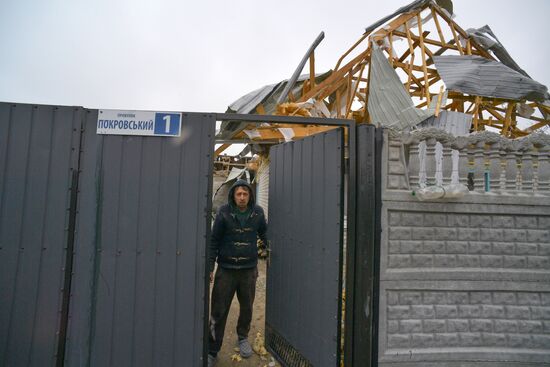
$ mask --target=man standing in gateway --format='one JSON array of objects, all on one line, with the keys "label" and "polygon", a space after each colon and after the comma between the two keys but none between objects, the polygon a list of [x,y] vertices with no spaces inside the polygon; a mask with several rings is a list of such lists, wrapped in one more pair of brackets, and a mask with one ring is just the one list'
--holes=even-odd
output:
[{"label": "man standing in gateway", "polygon": [[[255,204],[254,195],[251,187],[245,180],[238,180],[231,188],[228,195],[228,204],[221,206],[216,216],[212,231],[209,262],[210,270],[210,280],[214,282],[211,303],[211,314],[209,326],[209,342],[208,367],[213,366],[222,345],[227,317],[235,292],[239,301],[240,311],[237,326],[238,344],[241,357],[247,358],[252,355],[252,349],[248,340],[258,273],[257,266],[257,240],[258,236],[267,245],[266,236],[267,227],[263,209]],[[217,260],[218,265],[216,273],[214,278],[214,265]]]}]

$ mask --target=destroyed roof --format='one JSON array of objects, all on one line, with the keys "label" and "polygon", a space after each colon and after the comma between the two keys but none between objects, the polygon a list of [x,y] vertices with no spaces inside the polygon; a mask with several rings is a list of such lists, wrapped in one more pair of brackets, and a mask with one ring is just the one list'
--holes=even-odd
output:
[{"label": "destroyed roof", "polygon": [[416,108],[411,98],[405,89],[399,77],[378,46],[375,44],[372,45],[371,64],[370,83],[368,105],[368,110],[373,123],[379,123],[383,126],[391,127],[398,130],[403,130],[409,127],[415,126],[422,121],[433,115],[433,110],[424,110]]},{"label": "destroyed roof", "polygon": [[473,38],[475,41],[488,50],[492,51],[495,56],[505,65],[518,72],[530,78],[530,77],[515,61],[501,43],[488,25],[483,26],[483,27],[476,29],[471,28],[466,30],[469,36]]},{"label": "destroyed roof", "polygon": [[433,116],[422,122],[417,127],[422,128],[434,127],[443,130],[456,136],[463,136],[468,135],[472,124],[472,115],[454,111],[450,111],[442,110],[437,117]]},{"label": "destroyed roof", "polygon": [[[383,18],[372,24],[365,29],[365,33],[369,33],[373,31],[393,18],[401,14],[410,12],[422,8],[433,0],[416,0],[400,8],[390,15]],[[437,0],[436,3],[444,9],[450,14],[454,13],[453,12],[453,6],[452,1],[448,0]]]},{"label": "destroyed roof", "polygon": [[531,100],[541,102],[549,98],[547,87],[497,61],[487,59],[479,56],[459,55],[452,55],[448,56],[434,56],[434,61],[437,69],[448,90],[457,91],[466,94],[497,98],[516,100]]},{"label": "destroyed roof", "polygon": [[[278,96],[283,92],[287,84],[288,80],[284,80],[277,83],[264,86],[249,93],[241,97],[228,106],[227,113],[249,114],[255,112],[260,103],[263,107],[263,113],[270,115],[275,113]],[[229,139],[234,135],[244,129],[249,124],[235,121],[223,121],[217,138],[222,139]],[[301,92],[302,85],[305,80],[309,79],[309,74],[304,74],[299,76],[294,87],[292,88],[291,93],[295,95]],[[316,82],[320,82],[326,79],[332,73],[329,71],[321,74],[316,74],[315,78]]]},{"label": "destroyed roof", "polygon": [[[323,111],[319,116],[353,118],[359,123],[370,122],[400,130],[410,129],[419,124],[454,124],[462,130],[471,126],[471,130],[500,129],[503,136],[520,137],[550,125],[550,96],[545,86],[531,79],[512,58],[488,26],[466,31],[452,19],[453,5],[451,0],[416,0],[366,28],[365,33],[339,59],[332,73],[323,80],[312,85],[303,82],[293,89],[291,103],[277,103],[285,86],[279,83],[267,86],[250,93],[233,103],[228,112],[294,115],[299,107],[304,116],[314,116]],[[254,140],[272,143],[294,134],[284,134],[284,126],[256,126],[231,122],[224,125],[217,138]],[[531,126],[519,128],[518,117],[527,119]],[[254,137],[241,131],[245,129],[256,129]],[[296,134],[297,138],[311,132]],[[309,65],[313,73],[316,65]],[[300,80],[308,79],[304,74]],[[297,70],[303,67],[302,62]]]}]

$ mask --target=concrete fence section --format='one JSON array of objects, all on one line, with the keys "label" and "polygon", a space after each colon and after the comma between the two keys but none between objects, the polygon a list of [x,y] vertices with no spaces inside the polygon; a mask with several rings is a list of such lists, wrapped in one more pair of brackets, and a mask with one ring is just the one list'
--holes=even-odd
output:
[{"label": "concrete fence section", "polygon": [[[427,366],[448,366],[542,365],[550,363],[550,208],[548,146],[546,137],[536,136],[513,142],[485,133],[462,138],[453,138],[439,131],[423,132],[400,136],[386,132],[382,161],[382,229],[380,254],[379,365]],[[469,188],[461,198],[443,198],[422,201],[415,193],[424,187],[451,184],[453,171],[461,184]],[[436,152],[436,143],[441,143],[443,154]],[[417,147],[422,141],[427,145],[427,149]],[[453,158],[452,148],[461,153]]]}]

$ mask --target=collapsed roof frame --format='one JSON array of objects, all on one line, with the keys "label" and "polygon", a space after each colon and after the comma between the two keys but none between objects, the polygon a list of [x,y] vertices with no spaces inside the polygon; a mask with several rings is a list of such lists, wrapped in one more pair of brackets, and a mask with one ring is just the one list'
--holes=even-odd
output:
[{"label": "collapsed roof frame", "polygon": [[[368,98],[369,77],[363,78],[370,70],[369,66],[371,59],[372,43],[378,44],[385,52],[390,63],[394,69],[400,69],[408,76],[404,87],[412,97],[418,97],[417,108],[427,107],[433,98],[440,98],[443,89],[433,91],[442,77],[434,66],[434,57],[451,52],[461,55],[475,55],[492,60],[497,59],[456,23],[447,11],[434,2],[425,0],[414,2],[402,12],[396,12],[397,16],[384,26],[369,27],[356,43],[340,57],[331,76],[314,88],[303,94],[297,102],[302,102],[312,98],[320,100],[334,94],[337,116],[353,117],[357,122],[372,122],[367,108]],[[464,94],[449,90],[448,97],[451,101],[439,109],[467,113],[473,116],[472,131],[479,131],[489,127],[497,128],[504,136],[517,137],[526,135],[550,124],[550,107],[538,101],[516,100]],[[517,126],[518,106],[522,103],[541,112],[542,117],[531,116],[526,118],[533,124],[523,131]],[[342,66],[343,61],[366,40],[369,41],[366,49]],[[404,40],[409,47],[401,54],[396,54],[394,45],[397,40]],[[438,40],[430,36],[430,31],[422,30],[430,20],[436,28]],[[357,110],[352,107],[354,101],[363,101],[363,106]],[[415,57],[420,57],[420,65],[415,64]],[[345,103],[345,109],[339,107]],[[413,27],[418,28],[415,34]]]},{"label": "collapsed roof frame", "polygon": [[[396,72],[401,74],[404,88],[413,100],[416,108],[426,108],[436,98],[435,116],[443,110],[469,114],[472,119],[472,131],[480,131],[489,128],[496,129],[502,135],[512,138],[524,136],[550,125],[550,102],[539,99],[535,101],[522,98],[514,99],[483,95],[467,94],[454,90],[444,91],[445,85],[435,63],[435,58],[456,55],[482,58],[506,64],[512,73],[517,72],[534,83],[513,61],[488,27],[465,31],[452,18],[452,3],[447,0],[416,0],[367,28],[365,32],[338,60],[332,73],[321,81],[316,81],[313,50],[310,59],[309,76],[300,87],[301,93],[289,94],[288,103],[279,104],[276,113],[284,115],[305,115],[315,109],[313,105],[321,102],[331,115],[323,117],[352,118],[359,123],[379,123],[373,120],[368,108],[371,65],[374,44],[381,48],[389,63]],[[260,143],[284,138],[279,128],[293,127],[279,124],[261,127],[256,137],[249,138]],[[295,132],[296,139],[316,132],[303,129]],[[233,134],[234,138],[247,138],[243,128]],[[520,116],[528,127],[523,129],[518,126]],[[255,111],[261,114],[264,107],[259,103]],[[399,50],[398,41],[404,41],[404,50]],[[495,53],[495,43],[500,48]]]}]

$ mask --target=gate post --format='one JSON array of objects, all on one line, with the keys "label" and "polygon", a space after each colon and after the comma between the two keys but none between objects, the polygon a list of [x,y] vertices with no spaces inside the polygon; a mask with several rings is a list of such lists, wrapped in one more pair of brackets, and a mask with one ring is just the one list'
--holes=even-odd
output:
[{"label": "gate post", "polygon": [[355,207],[355,250],[350,245],[347,256],[346,295],[346,346],[345,363],[346,367],[355,366],[368,367],[377,365],[378,303],[380,234],[381,230],[381,156],[383,140],[382,129],[376,128],[372,125],[362,125],[357,128],[357,164]]}]

